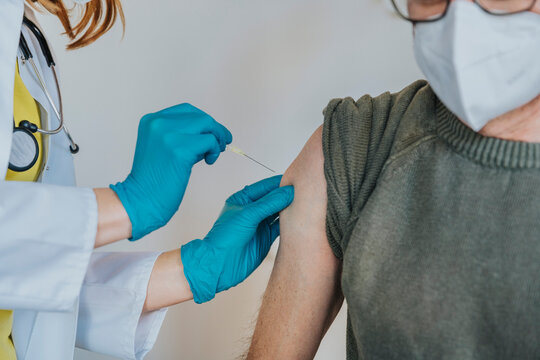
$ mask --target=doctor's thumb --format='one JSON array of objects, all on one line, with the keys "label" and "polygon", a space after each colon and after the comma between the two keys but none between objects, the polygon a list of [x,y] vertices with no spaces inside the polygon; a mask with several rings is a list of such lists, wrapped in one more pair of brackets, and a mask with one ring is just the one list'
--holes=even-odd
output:
[{"label": "doctor's thumb", "polygon": [[275,189],[265,196],[247,206],[246,211],[247,209],[255,222],[260,223],[271,215],[276,214],[288,207],[292,202],[294,198],[294,186],[286,186]]}]

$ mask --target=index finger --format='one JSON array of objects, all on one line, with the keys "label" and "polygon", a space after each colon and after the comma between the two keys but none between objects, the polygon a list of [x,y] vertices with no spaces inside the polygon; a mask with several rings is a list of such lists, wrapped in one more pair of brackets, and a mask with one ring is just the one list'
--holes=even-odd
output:
[{"label": "index finger", "polygon": [[261,180],[251,185],[245,187],[240,191],[231,196],[228,201],[242,204],[246,204],[258,200],[279,187],[281,181],[282,175],[278,175],[272,177]]}]

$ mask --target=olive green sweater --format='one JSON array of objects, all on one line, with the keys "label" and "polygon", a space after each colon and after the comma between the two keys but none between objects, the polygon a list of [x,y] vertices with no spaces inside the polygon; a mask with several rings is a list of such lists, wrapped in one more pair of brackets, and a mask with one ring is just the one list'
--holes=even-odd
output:
[{"label": "olive green sweater", "polygon": [[342,287],[348,306],[347,359],[540,359],[540,144],[516,142],[484,137],[470,130],[442,105],[426,82],[419,80],[397,94],[386,93],[374,98],[366,95],[356,102],[350,98],[332,100],[325,110],[323,141],[325,176],[328,184],[327,235],[335,255],[343,260]]}]

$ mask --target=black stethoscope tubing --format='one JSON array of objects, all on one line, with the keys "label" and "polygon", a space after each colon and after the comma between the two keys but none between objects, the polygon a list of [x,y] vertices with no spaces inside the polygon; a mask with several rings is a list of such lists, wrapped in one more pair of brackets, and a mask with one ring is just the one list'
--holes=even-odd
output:
[{"label": "black stethoscope tubing", "polygon": [[63,130],[68,138],[70,145],[70,150],[72,154],[76,154],[80,148],[73,140],[69,132],[65,126],[63,116],[61,94],[57,76],[55,69],[55,62],[45,37],[39,28],[30,20],[25,15],[23,18],[23,23],[34,36],[37,40],[40,46],[48,67],[53,71],[60,103],[60,110],[58,110],[43,81],[33,60],[33,55],[21,31],[19,45],[22,55],[22,60],[30,62],[45,94],[49,102],[60,122],[60,124],[58,128],[54,130],[46,130],[38,128],[36,125],[29,122],[21,122],[22,127],[25,128],[32,133],[39,132],[46,135],[54,135]]},{"label": "black stethoscope tubing", "polygon": [[[23,18],[23,24],[31,31],[38,41],[39,45],[49,67],[56,65],[53,57],[45,37],[39,28],[30,20],[25,16]],[[25,51],[27,56],[31,57],[32,55],[27,44],[22,35],[21,37],[22,41],[24,42],[26,47]]]}]

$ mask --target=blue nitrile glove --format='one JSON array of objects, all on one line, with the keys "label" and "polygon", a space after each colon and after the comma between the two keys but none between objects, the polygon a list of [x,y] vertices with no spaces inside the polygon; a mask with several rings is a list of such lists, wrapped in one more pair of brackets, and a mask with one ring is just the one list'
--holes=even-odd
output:
[{"label": "blue nitrile glove", "polygon": [[181,257],[185,274],[193,294],[195,303],[202,303],[213,299],[216,293],[226,290],[238,284],[248,277],[261,263],[266,256],[272,244],[279,234],[278,212],[289,206],[295,196],[293,186],[279,187],[281,176],[276,176],[256,183],[231,196],[226,202],[221,214],[211,230],[203,240],[194,240],[181,247]]},{"label": "blue nitrile glove", "polygon": [[191,173],[192,166],[204,158],[207,164],[213,164],[227,145],[232,142],[232,135],[225,127],[218,123],[209,115],[189,104],[180,104],[155,113],[146,115],[141,119],[138,130],[138,136],[132,169],[125,181],[110,186],[117,194],[126,210],[132,225],[132,240],[136,240],[165,225],[179,208]]}]

